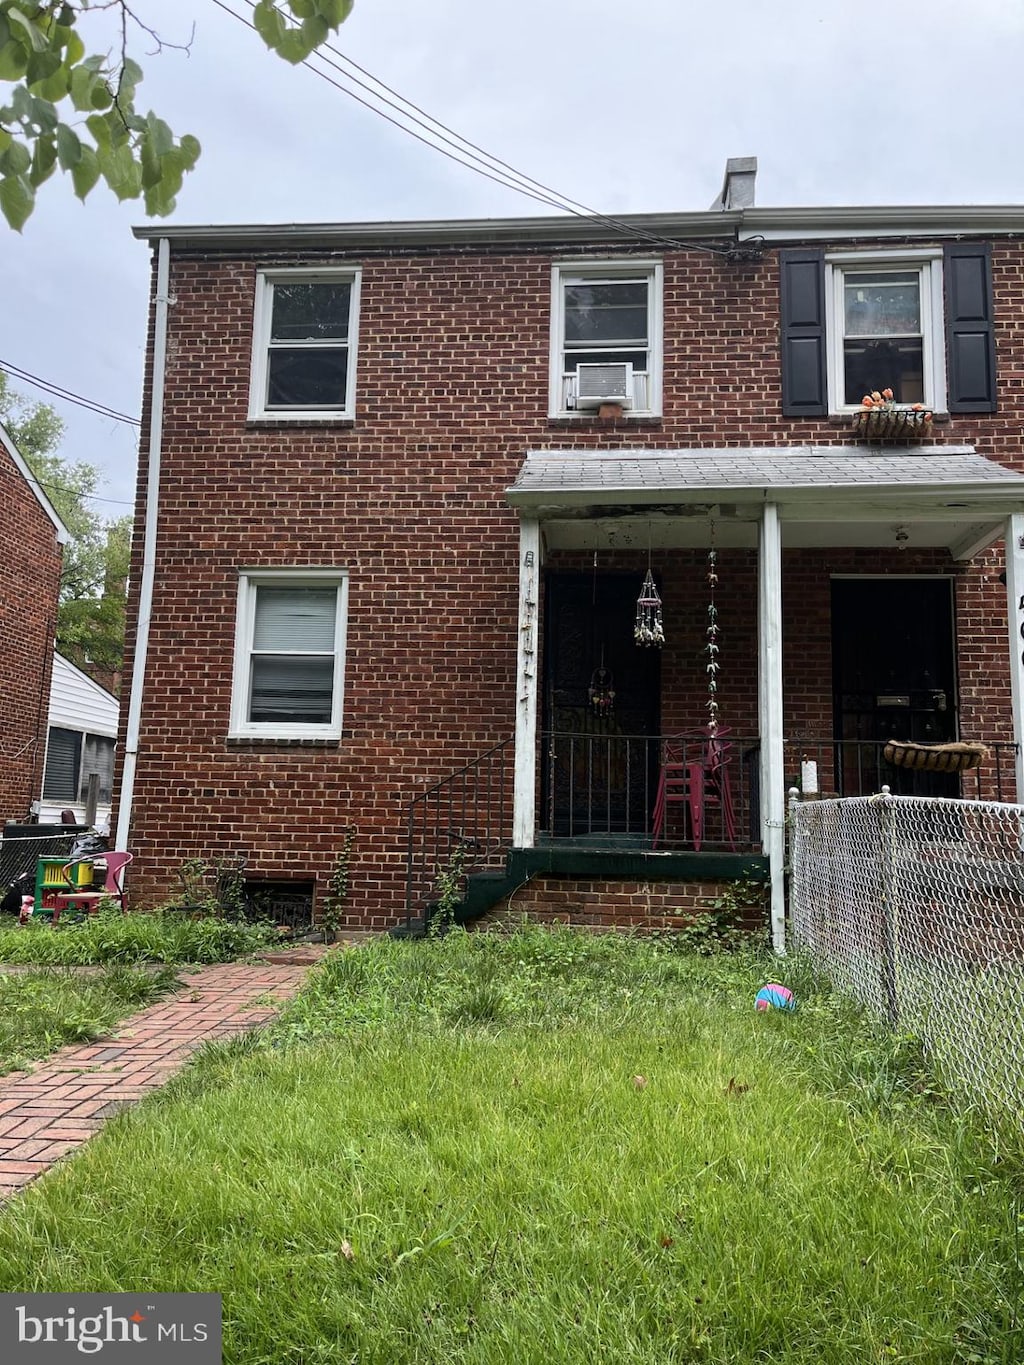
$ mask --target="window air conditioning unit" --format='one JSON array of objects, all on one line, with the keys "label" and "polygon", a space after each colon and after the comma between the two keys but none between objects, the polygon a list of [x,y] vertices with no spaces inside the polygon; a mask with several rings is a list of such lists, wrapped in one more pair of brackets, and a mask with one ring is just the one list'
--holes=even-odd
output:
[{"label": "window air conditioning unit", "polygon": [[633,405],[633,367],[630,362],[618,363],[581,363],[577,368],[575,402],[576,409],[590,409],[599,407],[602,403],[620,403],[625,409]]}]

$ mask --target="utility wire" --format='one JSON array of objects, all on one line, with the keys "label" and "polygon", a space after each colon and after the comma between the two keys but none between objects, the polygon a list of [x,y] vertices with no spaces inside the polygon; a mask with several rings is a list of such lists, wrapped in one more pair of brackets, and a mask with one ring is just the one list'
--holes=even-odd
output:
[{"label": "utility wire", "polygon": [[82,407],[98,415],[137,427],[141,426],[140,420],[117,411],[97,401],[82,396],[0,359],[0,369],[21,381],[26,382],[54,396]]},{"label": "utility wire", "polygon": [[[323,44],[312,55],[367,92],[375,100],[395,110],[401,117],[425,129],[427,133],[454,148],[461,155],[455,155],[361,97],[306,59],[301,63],[329,84],[410,136],[459,164],[497,183],[573,216],[590,219],[625,235],[663,247],[685,247],[718,255],[730,255],[730,249],[677,240],[646,231],[638,226],[600,213],[523,174],[440,122],[329,44]],[[327,57],[327,52],[358,71],[400,103],[386,97]],[[214,4],[248,27],[255,28],[250,20],[227,5],[224,0],[213,0]],[[253,9],[255,0],[243,0]]]}]

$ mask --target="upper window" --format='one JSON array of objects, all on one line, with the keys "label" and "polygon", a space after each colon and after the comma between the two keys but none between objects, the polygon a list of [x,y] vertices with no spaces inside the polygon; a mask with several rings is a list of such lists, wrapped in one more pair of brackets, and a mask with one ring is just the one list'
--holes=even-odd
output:
[{"label": "upper window", "polygon": [[552,416],[590,413],[604,401],[619,402],[628,415],[655,415],[660,413],[661,347],[661,263],[653,261],[617,261],[556,265],[553,274],[551,384],[550,412]]},{"label": "upper window", "polygon": [[819,417],[858,410],[865,394],[891,389],[896,402],[953,414],[994,412],[997,408],[995,326],[990,245],[966,240],[946,243],[942,248],[828,252],[813,246],[780,249],[782,411],[789,417]]},{"label": "upper window", "polygon": [[832,412],[860,408],[864,395],[891,388],[895,402],[910,405],[918,403],[934,410],[945,410],[946,399],[941,255],[940,251],[902,253],[843,253],[826,256],[826,319],[829,365],[829,407]]},{"label": "upper window", "polygon": [[359,285],[359,270],[342,270],[267,272],[258,274],[249,418],[335,419],[353,417]]},{"label": "upper window", "polygon": [[105,804],[111,800],[115,742],[112,738],[59,727],[50,727],[48,735],[43,788],[44,800],[85,804],[89,792],[90,780],[94,775],[98,780],[98,800]]},{"label": "upper window", "polygon": [[339,570],[287,570],[244,573],[240,576],[232,705],[231,734],[236,737],[301,738],[341,738],[347,575]]}]

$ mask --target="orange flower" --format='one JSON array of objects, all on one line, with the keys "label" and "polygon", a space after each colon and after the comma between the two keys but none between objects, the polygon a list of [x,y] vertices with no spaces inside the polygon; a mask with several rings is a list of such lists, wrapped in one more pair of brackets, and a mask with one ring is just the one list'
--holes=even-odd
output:
[{"label": "orange flower", "polygon": [[885,400],[890,401],[893,399],[893,391],[891,388],[887,388],[882,391],[882,396]]},{"label": "orange flower", "polygon": [[919,411],[923,410],[923,405],[918,402],[912,405],[912,411]]},{"label": "orange flower", "polygon": [[862,401],[862,406],[869,408],[873,406],[873,401],[870,395],[865,395]]}]

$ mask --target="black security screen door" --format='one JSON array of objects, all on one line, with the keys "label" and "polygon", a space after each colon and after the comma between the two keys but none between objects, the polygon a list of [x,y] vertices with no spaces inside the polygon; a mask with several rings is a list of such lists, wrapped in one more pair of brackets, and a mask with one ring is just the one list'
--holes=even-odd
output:
[{"label": "black security screen door", "polygon": [[885,763],[879,748],[889,739],[941,744],[957,737],[952,585],[949,579],[887,578],[833,581],[832,592],[833,681],[837,767],[841,795],[865,794],[887,784],[895,794],[959,796],[959,780],[956,775],[904,770]]},{"label": "black security screen door", "polygon": [[[643,579],[642,571],[627,574],[551,573],[546,578],[542,826],[557,837],[648,833],[657,775],[660,716],[660,650],[636,646],[633,636],[636,605]],[[589,694],[597,669],[615,693],[610,709],[597,710]]]}]

